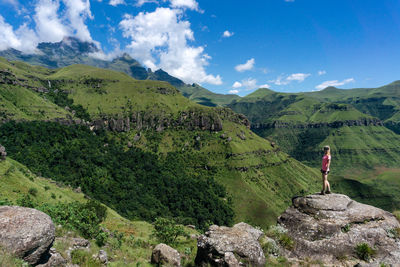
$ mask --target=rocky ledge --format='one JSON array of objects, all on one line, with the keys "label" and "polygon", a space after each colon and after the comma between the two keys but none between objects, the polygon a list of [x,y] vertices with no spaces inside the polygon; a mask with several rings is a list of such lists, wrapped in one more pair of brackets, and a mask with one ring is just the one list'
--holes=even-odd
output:
[{"label": "rocky ledge", "polygon": [[278,219],[278,223],[286,229],[288,234],[293,240],[295,245],[291,251],[287,251],[287,256],[291,258],[300,259],[311,259],[322,262],[342,266],[344,261],[353,259],[357,262],[364,262],[359,260],[360,256],[356,251],[356,247],[366,243],[374,252],[368,266],[378,266],[383,263],[387,265],[391,264],[395,266],[400,262],[400,240],[398,236],[398,232],[400,225],[395,216],[388,212],[372,206],[359,203],[344,195],[338,194],[331,194],[329,195],[311,195],[303,197],[296,197],[292,199],[293,205],[286,210]]}]

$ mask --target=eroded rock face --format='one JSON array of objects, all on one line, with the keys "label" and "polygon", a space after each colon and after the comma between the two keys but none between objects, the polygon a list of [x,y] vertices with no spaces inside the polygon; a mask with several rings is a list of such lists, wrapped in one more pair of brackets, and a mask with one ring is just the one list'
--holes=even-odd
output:
[{"label": "eroded rock face", "polygon": [[332,194],[328,195],[311,195],[304,197],[298,197],[293,199],[293,206],[287,209],[278,219],[278,223],[288,230],[288,235],[296,242],[293,251],[289,252],[289,256],[302,259],[309,258],[322,261],[326,263],[333,263],[338,262],[338,259],[357,257],[355,251],[355,247],[362,243],[366,243],[377,251],[373,261],[377,263],[396,264],[400,262],[400,241],[396,236],[392,234],[400,225],[395,216],[388,212],[372,206],[359,203],[344,195],[338,194]]},{"label": "eroded rock face", "polygon": [[7,156],[6,150],[4,146],[0,145],[0,161],[5,160],[6,160],[6,156]]},{"label": "eroded rock face", "polygon": [[47,254],[49,249],[53,242],[55,237],[55,227],[50,217],[44,213],[35,209],[13,206],[0,206],[0,245],[17,256],[18,257],[22,258],[30,264],[37,264],[41,258]]},{"label": "eroded rock face", "polygon": [[179,252],[171,247],[165,244],[161,243],[156,246],[153,250],[151,260],[152,263],[163,266],[181,266],[181,262],[180,264],[181,258]]},{"label": "eroded rock face", "polygon": [[245,264],[253,266],[264,266],[266,260],[262,249],[258,240],[263,235],[262,231],[256,229],[245,223],[240,223],[235,225],[231,228],[222,226],[220,227],[215,225],[211,226],[208,232],[198,238],[198,249],[196,257],[196,265],[201,265],[199,266],[210,264],[214,266],[238,266],[241,264]]}]

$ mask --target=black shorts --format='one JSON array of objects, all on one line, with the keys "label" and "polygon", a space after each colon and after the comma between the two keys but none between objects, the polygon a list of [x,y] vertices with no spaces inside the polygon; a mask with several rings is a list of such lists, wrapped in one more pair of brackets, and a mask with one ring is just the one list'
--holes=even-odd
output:
[{"label": "black shorts", "polygon": [[325,171],[321,169],[322,170],[320,170],[322,174],[327,175],[325,174],[329,174],[330,171],[328,170],[329,171]]}]

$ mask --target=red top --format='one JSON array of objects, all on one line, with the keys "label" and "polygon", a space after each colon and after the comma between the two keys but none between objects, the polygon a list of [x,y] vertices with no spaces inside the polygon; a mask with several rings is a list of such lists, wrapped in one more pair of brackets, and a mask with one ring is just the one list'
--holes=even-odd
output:
[{"label": "red top", "polygon": [[330,161],[331,157],[330,155],[324,155],[322,158],[322,165],[321,169],[324,171],[329,171],[328,162]]}]

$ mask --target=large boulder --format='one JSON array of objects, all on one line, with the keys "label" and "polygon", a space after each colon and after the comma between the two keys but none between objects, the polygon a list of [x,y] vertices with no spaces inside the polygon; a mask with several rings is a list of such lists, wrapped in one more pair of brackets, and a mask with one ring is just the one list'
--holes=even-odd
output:
[{"label": "large boulder", "polygon": [[356,247],[364,243],[376,251],[370,266],[375,266],[374,263],[397,264],[400,262],[400,242],[397,231],[400,229],[400,225],[395,216],[388,212],[372,206],[359,203],[344,195],[338,194],[320,195],[316,194],[303,197],[297,197],[293,199],[293,205],[286,210],[278,219],[278,223],[286,229],[288,234],[293,240],[295,245],[292,251],[287,251],[289,257],[300,259],[311,259],[333,264],[339,264],[343,262],[343,259],[350,259],[357,260],[359,257],[356,252]]},{"label": "large boulder", "polygon": [[228,227],[214,225],[210,226],[209,231],[202,235],[198,239],[198,248],[195,261],[197,265],[201,266],[210,264],[214,266],[238,266],[244,264],[254,266],[264,266],[266,260],[262,249],[258,240],[263,234],[263,232],[245,223],[239,223],[230,228]]},{"label": "large boulder", "polygon": [[38,263],[40,259],[48,257],[48,251],[54,240],[55,236],[55,227],[50,217],[44,213],[34,209],[14,206],[0,206],[0,245],[18,257],[22,258],[30,264],[34,264]]},{"label": "large boulder", "polygon": [[163,266],[181,266],[181,262],[180,264],[181,258],[179,252],[166,244],[160,243],[153,250],[151,259],[151,263]]}]

